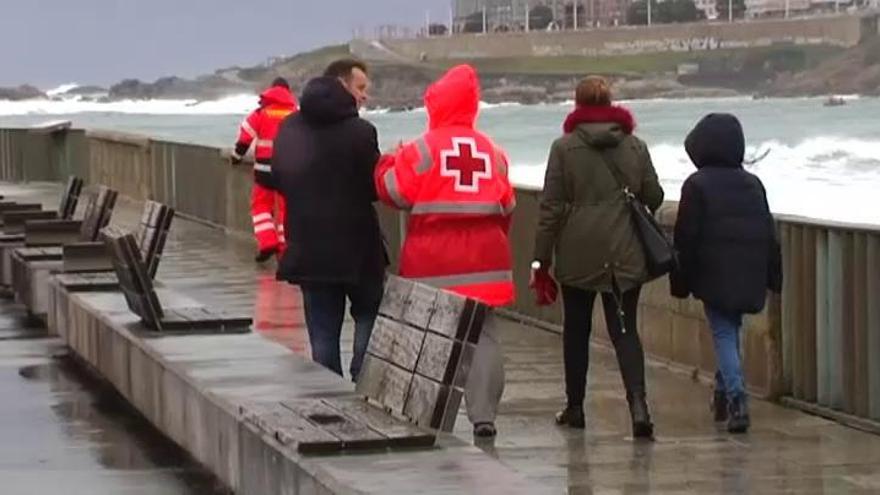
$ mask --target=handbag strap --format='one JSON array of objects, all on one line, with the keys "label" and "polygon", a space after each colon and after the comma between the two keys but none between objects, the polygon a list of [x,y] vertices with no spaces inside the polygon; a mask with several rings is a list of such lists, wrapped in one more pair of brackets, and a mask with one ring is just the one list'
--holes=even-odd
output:
[{"label": "handbag strap", "polygon": [[599,152],[603,162],[606,166],[623,192],[627,199],[634,199],[635,197],[630,188],[622,172],[619,168],[614,160],[610,156],[610,151],[604,150]]}]

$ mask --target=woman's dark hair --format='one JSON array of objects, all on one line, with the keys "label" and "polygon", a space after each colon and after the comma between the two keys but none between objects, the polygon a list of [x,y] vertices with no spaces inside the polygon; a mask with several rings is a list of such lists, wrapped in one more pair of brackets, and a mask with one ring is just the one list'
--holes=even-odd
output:
[{"label": "woman's dark hair", "polygon": [[287,89],[291,89],[288,82],[285,78],[281,77],[276,77],[272,82],[271,86],[274,87],[282,87]]}]

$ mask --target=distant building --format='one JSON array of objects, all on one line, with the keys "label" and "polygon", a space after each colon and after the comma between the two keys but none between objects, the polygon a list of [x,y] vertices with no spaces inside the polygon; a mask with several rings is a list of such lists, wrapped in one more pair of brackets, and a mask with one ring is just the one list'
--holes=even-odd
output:
[{"label": "distant building", "polygon": [[785,17],[786,13],[790,16],[808,14],[817,14],[837,12],[842,12],[860,7],[869,8],[876,5],[876,0],[745,0],[746,6],[746,17],[750,19],[765,18],[778,18]]},{"label": "distant building", "polygon": [[[485,11],[485,27],[488,32],[525,30],[529,12],[541,6],[550,8],[553,15],[553,22],[551,28],[570,29],[574,27],[585,28],[593,26],[613,26],[625,24],[627,12],[632,0],[454,0],[454,14],[457,31],[468,30],[464,27],[469,25],[471,30],[476,27],[482,28],[483,16]],[[577,5],[577,20],[573,17],[574,5]]]},{"label": "distant building", "polygon": [[456,0],[454,6],[454,16],[458,25],[463,25],[470,19],[481,19],[485,10],[486,31],[512,30],[524,29],[527,15],[528,4],[538,4],[534,0],[530,2],[526,0]]},{"label": "distant building", "polygon": [[627,24],[627,14],[632,1],[630,0],[587,0],[583,2],[585,11],[584,16],[589,24],[595,26],[615,26]]},{"label": "distant building", "polygon": [[747,18],[752,18],[785,17],[787,10],[790,14],[808,11],[811,7],[811,0],[745,0]]},{"label": "distant building", "polygon": [[704,13],[707,19],[714,20],[718,18],[717,0],[695,0],[696,7]]}]

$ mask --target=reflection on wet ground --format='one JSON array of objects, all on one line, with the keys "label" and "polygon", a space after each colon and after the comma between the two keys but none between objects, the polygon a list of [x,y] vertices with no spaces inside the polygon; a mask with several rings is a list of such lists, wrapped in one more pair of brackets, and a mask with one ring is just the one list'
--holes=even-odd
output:
[{"label": "reflection on wet ground", "polygon": [[110,388],[72,360],[58,340],[47,337],[45,330],[27,325],[23,313],[8,300],[0,303],[0,453],[0,493],[7,495],[55,493],[61,490],[66,495],[141,494],[208,495],[228,493],[211,474],[200,467],[183,451],[167,440]]}]

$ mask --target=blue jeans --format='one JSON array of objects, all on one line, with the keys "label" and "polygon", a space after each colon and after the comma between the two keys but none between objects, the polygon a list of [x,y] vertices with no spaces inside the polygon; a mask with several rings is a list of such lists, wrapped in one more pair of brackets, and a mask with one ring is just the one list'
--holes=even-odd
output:
[{"label": "blue jeans", "polygon": [[378,278],[363,281],[355,285],[339,284],[301,284],[303,296],[306,323],[311,347],[313,360],[338,374],[343,375],[340,352],[340,339],[347,299],[351,301],[350,313],[355,321],[353,356],[349,370],[353,381],[358,377],[383,295],[384,279]]},{"label": "blue jeans", "polygon": [[742,371],[740,347],[740,331],[742,327],[743,315],[738,313],[730,313],[712,308],[704,304],[705,313],[712,330],[718,370],[715,375],[717,389],[725,392],[728,397],[737,397],[745,394],[744,380]]}]

